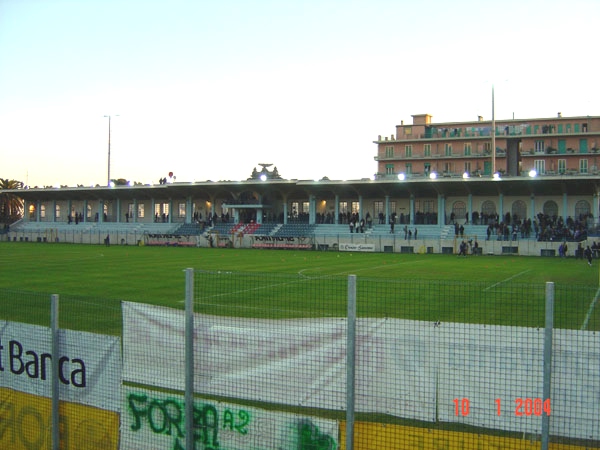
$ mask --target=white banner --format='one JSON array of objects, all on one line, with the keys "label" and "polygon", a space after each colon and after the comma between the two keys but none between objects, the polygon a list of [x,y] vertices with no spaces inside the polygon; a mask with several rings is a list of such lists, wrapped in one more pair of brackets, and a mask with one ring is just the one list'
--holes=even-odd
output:
[{"label": "white banner", "polygon": [[[335,450],[339,448],[339,427],[337,421],[280,412],[268,411],[247,406],[194,399],[195,431],[195,443],[201,448],[236,450],[259,449],[271,450],[303,448],[309,449]],[[123,412],[121,419],[121,449],[183,449],[185,445],[185,405],[183,396],[127,386],[124,387]]]},{"label": "white banner", "polygon": [[[195,391],[199,393],[299,406],[343,410],[346,403],[346,320],[341,318],[274,320],[195,315]],[[360,321],[356,357],[357,411],[383,412],[397,416],[429,421],[435,420],[435,387],[433,367],[426,359],[426,341],[414,331],[415,322],[403,330],[398,321],[382,319]],[[180,390],[184,389],[184,311],[136,303],[123,302],[124,380],[132,382]],[[426,331],[431,327],[423,321],[420,326]]]},{"label": "white banner", "polygon": [[[587,439],[600,439],[600,402],[600,342],[594,332],[554,329],[553,377],[550,403],[542,399],[543,329],[470,324],[422,322],[406,320],[365,318],[358,320],[356,340],[356,411],[375,412],[415,420],[456,422],[493,429],[539,433],[542,415],[550,411],[552,434]],[[340,318],[270,320],[196,315],[195,320],[195,392],[252,400],[339,410],[345,408],[346,319]],[[127,381],[183,390],[184,382],[183,311],[124,302],[124,376]]]},{"label": "white banner", "polygon": [[[78,403],[118,412],[120,405],[121,372],[120,339],[116,337],[69,330],[59,330],[59,372],[60,400]],[[51,339],[51,328],[14,322],[0,321],[0,386],[39,396],[51,397],[52,370]]]},{"label": "white banner", "polygon": [[437,356],[440,383],[438,394],[439,403],[438,412],[440,421],[456,422],[496,429],[541,434],[541,417],[533,414],[519,416],[515,414],[515,400],[519,398],[541,398],[543,383],[543,344],[544,330],[532,328],[445,323],[436,330],[436,341],[432,343],[432,350]]},{"label": "white banner", "polygon": [[362,243],[364,244],[354,243],[339,243],[339,251],[343,251],[366,252],[375,252],[375,244],[370,244]]},{"label": "white banner", "polygon": [[551,392],[550,401],[543,400],[543,345],[544,329],[518,327],[449,323],[445,323],[436,328],[436,335],[430,351],[438,366],[438,415],[440,421],[457,422],[493,429],[540,434],[542,414],[550,413],[551,435],[596,440],[600,439],[600,361],[600,341],[595,332],[558,329],[553,330],[553,344]]},{"label": "white banner", "polygon": [[[267,320],[195,315],[195,392],[270,402],[337,409],[345,406],[345,321],[340,319],[310,320]],[[180,390],[184,390],[184,311],[135,303],[123,302],[124,380]]]}]

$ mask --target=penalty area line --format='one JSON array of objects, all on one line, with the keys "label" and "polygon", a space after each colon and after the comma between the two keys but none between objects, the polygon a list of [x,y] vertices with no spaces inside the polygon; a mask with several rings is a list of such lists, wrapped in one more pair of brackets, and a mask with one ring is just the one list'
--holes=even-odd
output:
[{"label": "penalty area line", "polygon": [[591,316],[597,302],[600,296],[600,288],[599,288],[596,293],[596,294],[589,307],[583,323],[581,328],[581,332],[582,331],[586,330]]},{"label": "penalty area line", "polygon": [[529,269],[524,271],[523,271],[508,278],[494,284],[484,289],[484,291],[486,291],[495,287],[499,285],[507,282],[524,274],[527,273],[533,269]]}]

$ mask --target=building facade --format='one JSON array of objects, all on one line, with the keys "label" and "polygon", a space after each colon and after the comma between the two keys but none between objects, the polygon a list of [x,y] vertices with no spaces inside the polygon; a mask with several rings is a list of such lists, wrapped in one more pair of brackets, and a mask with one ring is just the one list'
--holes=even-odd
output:
[{"label": "building facade", "polygon": [[432,116],[428,114],[413,115],[412,125],[402,123],[396,126],[396,133],[388,137],[379,136],[377,142],[377,178],[388,178],[402,175],[410,178],[436,175],[449,177],[476,176],[490,176],[494,173],[511,176],[528,176],[533,168],[539,175],[598,175],[598,153],[600,145],[600,116],[563,117],[560,113],[555,118],[520,119],[485,121],[480,117],[478,121],[437,123],[432,122]]}]

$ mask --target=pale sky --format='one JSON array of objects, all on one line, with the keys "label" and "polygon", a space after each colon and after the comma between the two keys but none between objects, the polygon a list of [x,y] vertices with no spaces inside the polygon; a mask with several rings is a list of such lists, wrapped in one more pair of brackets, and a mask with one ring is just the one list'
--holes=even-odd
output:
[{"label": "pale sky", "polygon": [[491,85],[495,86],[495,119],[567,116],[600,115],[598,80],[598,27],[600,0],[446,1],[342,0],[0,0],[0,178],[16,179],[32,186],[61,185],[107,185],[108,115],[112,115],[111,126],[111,177],[153,183],[173,172],[178,182],[213,180],[246,180],[258,163],[273,163],[285,179],[357,179],[371,177],[376,171],[376,136],[394,134],[397,123],[411,123],[413,114],[431,113],[434,122],[476,120],[478,115],[491,119]]}]

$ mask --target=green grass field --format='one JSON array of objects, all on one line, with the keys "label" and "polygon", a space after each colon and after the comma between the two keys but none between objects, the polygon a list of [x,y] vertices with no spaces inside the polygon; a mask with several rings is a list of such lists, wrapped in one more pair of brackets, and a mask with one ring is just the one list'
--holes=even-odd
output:
[{"label": "green grass field", "polygon": [[[185,268],[195,268],[195,310],[202,313],[276,318],[295,317],[346,316],[347,275],[356,274],[358,313],[360,317],[394,317],[418,320],[543,327],[545,283],[552,280],[556,286],[555,327],[581,329],[600,331],[600,305],[595,305],[599,280],[598,260],[591,269],[583,260],[533,257],[497,256],[459,257],[452,255],[428,254],[351,253],[300,251],[141,247],[1,242],[0,247],[0,319],[49,325],[50,294],[60,294],[60,327],[116,335],[121,334],[121,314],[120,301],[125,300],[183,309],[185,294]],[[491,431],[454,423],[423,423],[390,416],[366,413],[357,415],[358,420],[372,421],[486,434]],[[286,410],[343,420],[343,411],[303,410],[297,407],[282,407]],[[270,409],[274,406],[241,400],[245,404]],[[520,437],[507,432],[499,432],[504,436]]]},{"label": "green grass field", "polygon": [[[255,315],[274,318],[322,315],[336,316],[345,314],[345,280],[349,274],[357,275],[359,315],[368,316],[528,326],[543,326],[544,285],[551,280],[556,286],[555,326],[566,328],[600,330],[600,305],[593,307],[599,281],[598,260],[591,269],[585,261],[572,259],[507,256],[458,257],[454,255],[366,253],[117,246],[110,247],[85,245],[1,242],[0,247],[0,319],[47,324],[49,294],[59,294],[61,301],[61,326],[119,335],[121,323],[119,303],[123,300],[182,308],[185,295],[185,269],[246,273],[316,280],[331,277],[342,290],[341,301],[339,289],[323,294],[323,282],[297,294],[282,284],[257,296],[252,289],[229,284],[210,286],[196,296],[200,301],[195,308],[201,312],[232,315]],[[226,300],[217,293],[232,290]],[[285,297],[285,308],[280,304]]]}]

